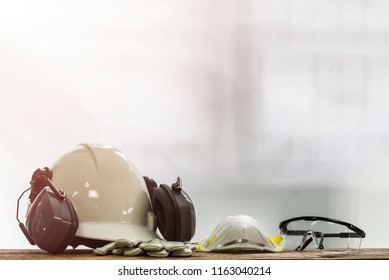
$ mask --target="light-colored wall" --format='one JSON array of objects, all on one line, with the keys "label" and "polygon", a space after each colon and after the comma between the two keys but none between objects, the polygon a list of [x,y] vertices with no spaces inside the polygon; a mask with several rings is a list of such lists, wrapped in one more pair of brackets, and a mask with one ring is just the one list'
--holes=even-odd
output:
[{"label": "light-colored wall", "polygon": [[1,216],[0,248],[19,248],[30,247],[18,227],[15,217],[16,199],[27,186],[32,172],[35,168],[51,164],[61,155],[81,142],[106,143],[121,149],[144,175],[154,177],[158,182],[171,183],[179,174],[183,179],[184,186],[193,199],[197,213],[197,231],[194,239],[201,239],[211,232],[218,222],[228,215],[247,214],[261,222],[270,235],[278,234],[278,222],[297,215],[323,215],[351,222],[365,230],[368,236],[362,245],[369,247],[389,247],[389,241],[382,237],[389,228],[386,224],[388,190],[389,144],[389,5],[387,1],[374,0],[264,1],[175,1],[171,0],[139,1],[36,1],[23,0],[0,3],[0,136]]}]

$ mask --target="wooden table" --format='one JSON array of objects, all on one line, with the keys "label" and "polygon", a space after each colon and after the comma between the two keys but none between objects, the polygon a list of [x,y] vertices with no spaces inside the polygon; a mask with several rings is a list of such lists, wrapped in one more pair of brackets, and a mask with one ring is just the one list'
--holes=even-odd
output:
[{"label": "wooden table", "polygon": [[[387,249],[361,249],[357,252],[348,252],[333,250],[324,250],[320,251],[315,249],[302,252],[297,252],[293,251],[280,253],[216,253],[194,252],[192,257],[186,258],[178,258],[176,259],[197,260],[280,260],[336,260],[340,259],[357,260],[389,260],[389,248]],[[68,250],[60,254],[53,255],[41,250],[26,250],[0,249],[0,260],[59,260],[63,259],[70,260],[115,260],[132,258],[141,260],[146,259],[155,260],[156,258],[146,256],[128,257],[112,255],[102,256],[95,256],[92,250],[78,249],[72,250]],[[175,258],[169,257],[165,259],[173,259]]]}]

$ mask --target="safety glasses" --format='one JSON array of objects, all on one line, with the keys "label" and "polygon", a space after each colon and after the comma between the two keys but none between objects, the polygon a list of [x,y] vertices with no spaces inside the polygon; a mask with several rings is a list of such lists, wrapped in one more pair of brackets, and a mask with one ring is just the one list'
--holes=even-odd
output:
[{"label": "safety glasses", "polygon": [[294,249],[297,251],[303,251],[306,247],[315,248],[321,250],[325,248],[332,248],[343,249],[347,251],[358,251],[361,246],[362,240],[366,235],[364,231],[357,227],[349,223],[329,218],[313,216],[302,216],[286,220],[281,222],[279,226],[281,232],[284,236],[285,244],[285,249]]}]

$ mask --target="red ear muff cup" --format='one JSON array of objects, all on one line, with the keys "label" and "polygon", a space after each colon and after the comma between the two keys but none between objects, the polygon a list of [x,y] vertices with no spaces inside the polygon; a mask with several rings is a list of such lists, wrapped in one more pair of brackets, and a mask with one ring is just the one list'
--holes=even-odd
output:
[{"label": "red ear muff cup", "polygon": [[174,200],[178,210],[176,219],[179,219],[179,232],[177,232],[178,236],[178,240],[185,242],[191,240],[194,235],[196,226],[196,219],[195,210],[193,204],[191,200],[185,191],[181,190],[178,192],[173,190],[172,193],[175,199]]},{"label": "red ear muff cup", "polygon": [[178,241],[176,234],[176,217],[175,208],[172,200],[169,194],[169,190],[166,186],[162,185],[161,187],[155,189],[153,193],[153,199],[152,203],[153,205],[153,210],[156,216],[157,220],[157,225],[162,235],[166,240],[173,241]]},{"label": "red ear muff cup", "polygon": [[194,234],[196,225],[195,212],[192,202],[187,194],[183,190],[177,191],[172,190],[166,185],[162,185],[153,191],[153,210],[157,218],[157,224],[161,233],[166,240],[173,241],[181,241],[183,242],[190,241]]},{"label": "red ear muff cup", "polygon": [[78,221],[77,216],[70,200],[65,195],[62,199],[57,197],[49,187],[44,187],[33,202],[28,212],[26,223],[27,230],[30,236],[37,246],[43,250],[55,254],[64,251],[73,239],[78,227]]}]

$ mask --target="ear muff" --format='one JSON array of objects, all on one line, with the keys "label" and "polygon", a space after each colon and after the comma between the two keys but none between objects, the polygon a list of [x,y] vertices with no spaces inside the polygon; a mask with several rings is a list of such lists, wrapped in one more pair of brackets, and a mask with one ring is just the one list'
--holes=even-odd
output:
[{"label": "ear muff", "polygon": [[36,245],[40,248],[48,252],[55,254],[64,251],[73,239],[78,227],[78,219],[74,208],[71,202],[64,193],[53,185],[51,181],[46,175],[51,177],[51,173],[47,167],[47,171],[39,169],[35,172],[30,183],[31,185],[30,199],[31,205],[28,211],[26,221],[26,226],[21,223],[18,218],[19,201],[26,191],[22,193],[18,200],[17,217],[19,225],[26,237],[32,245]]},{"label": "ear muff", "polygon": [[157,218],[157,225],[161,233],[166,240],[174,241],[178,241],[177,227],[179,227],[179,221],[176,217],[176,211],[177,207],[174,203],[173,199],[169,193],[170,191],[166,185],[161,185],[160,187],[154,190],[153,201],[152,199],[153,210]]},{"label": "ear muff", "polygon": [[149,191],[153,210],[157,218],[157,225],[162,235],[166,240],[173,241],[184,241],[182,242],[190,241],[194,234],[196,223],[194,206],[190,198],[181,187],[181,180],[179,177],[176,182],[170,187],[164,184],[163,184],[158,188],[154,180],[147,177],[144,177]]}]

